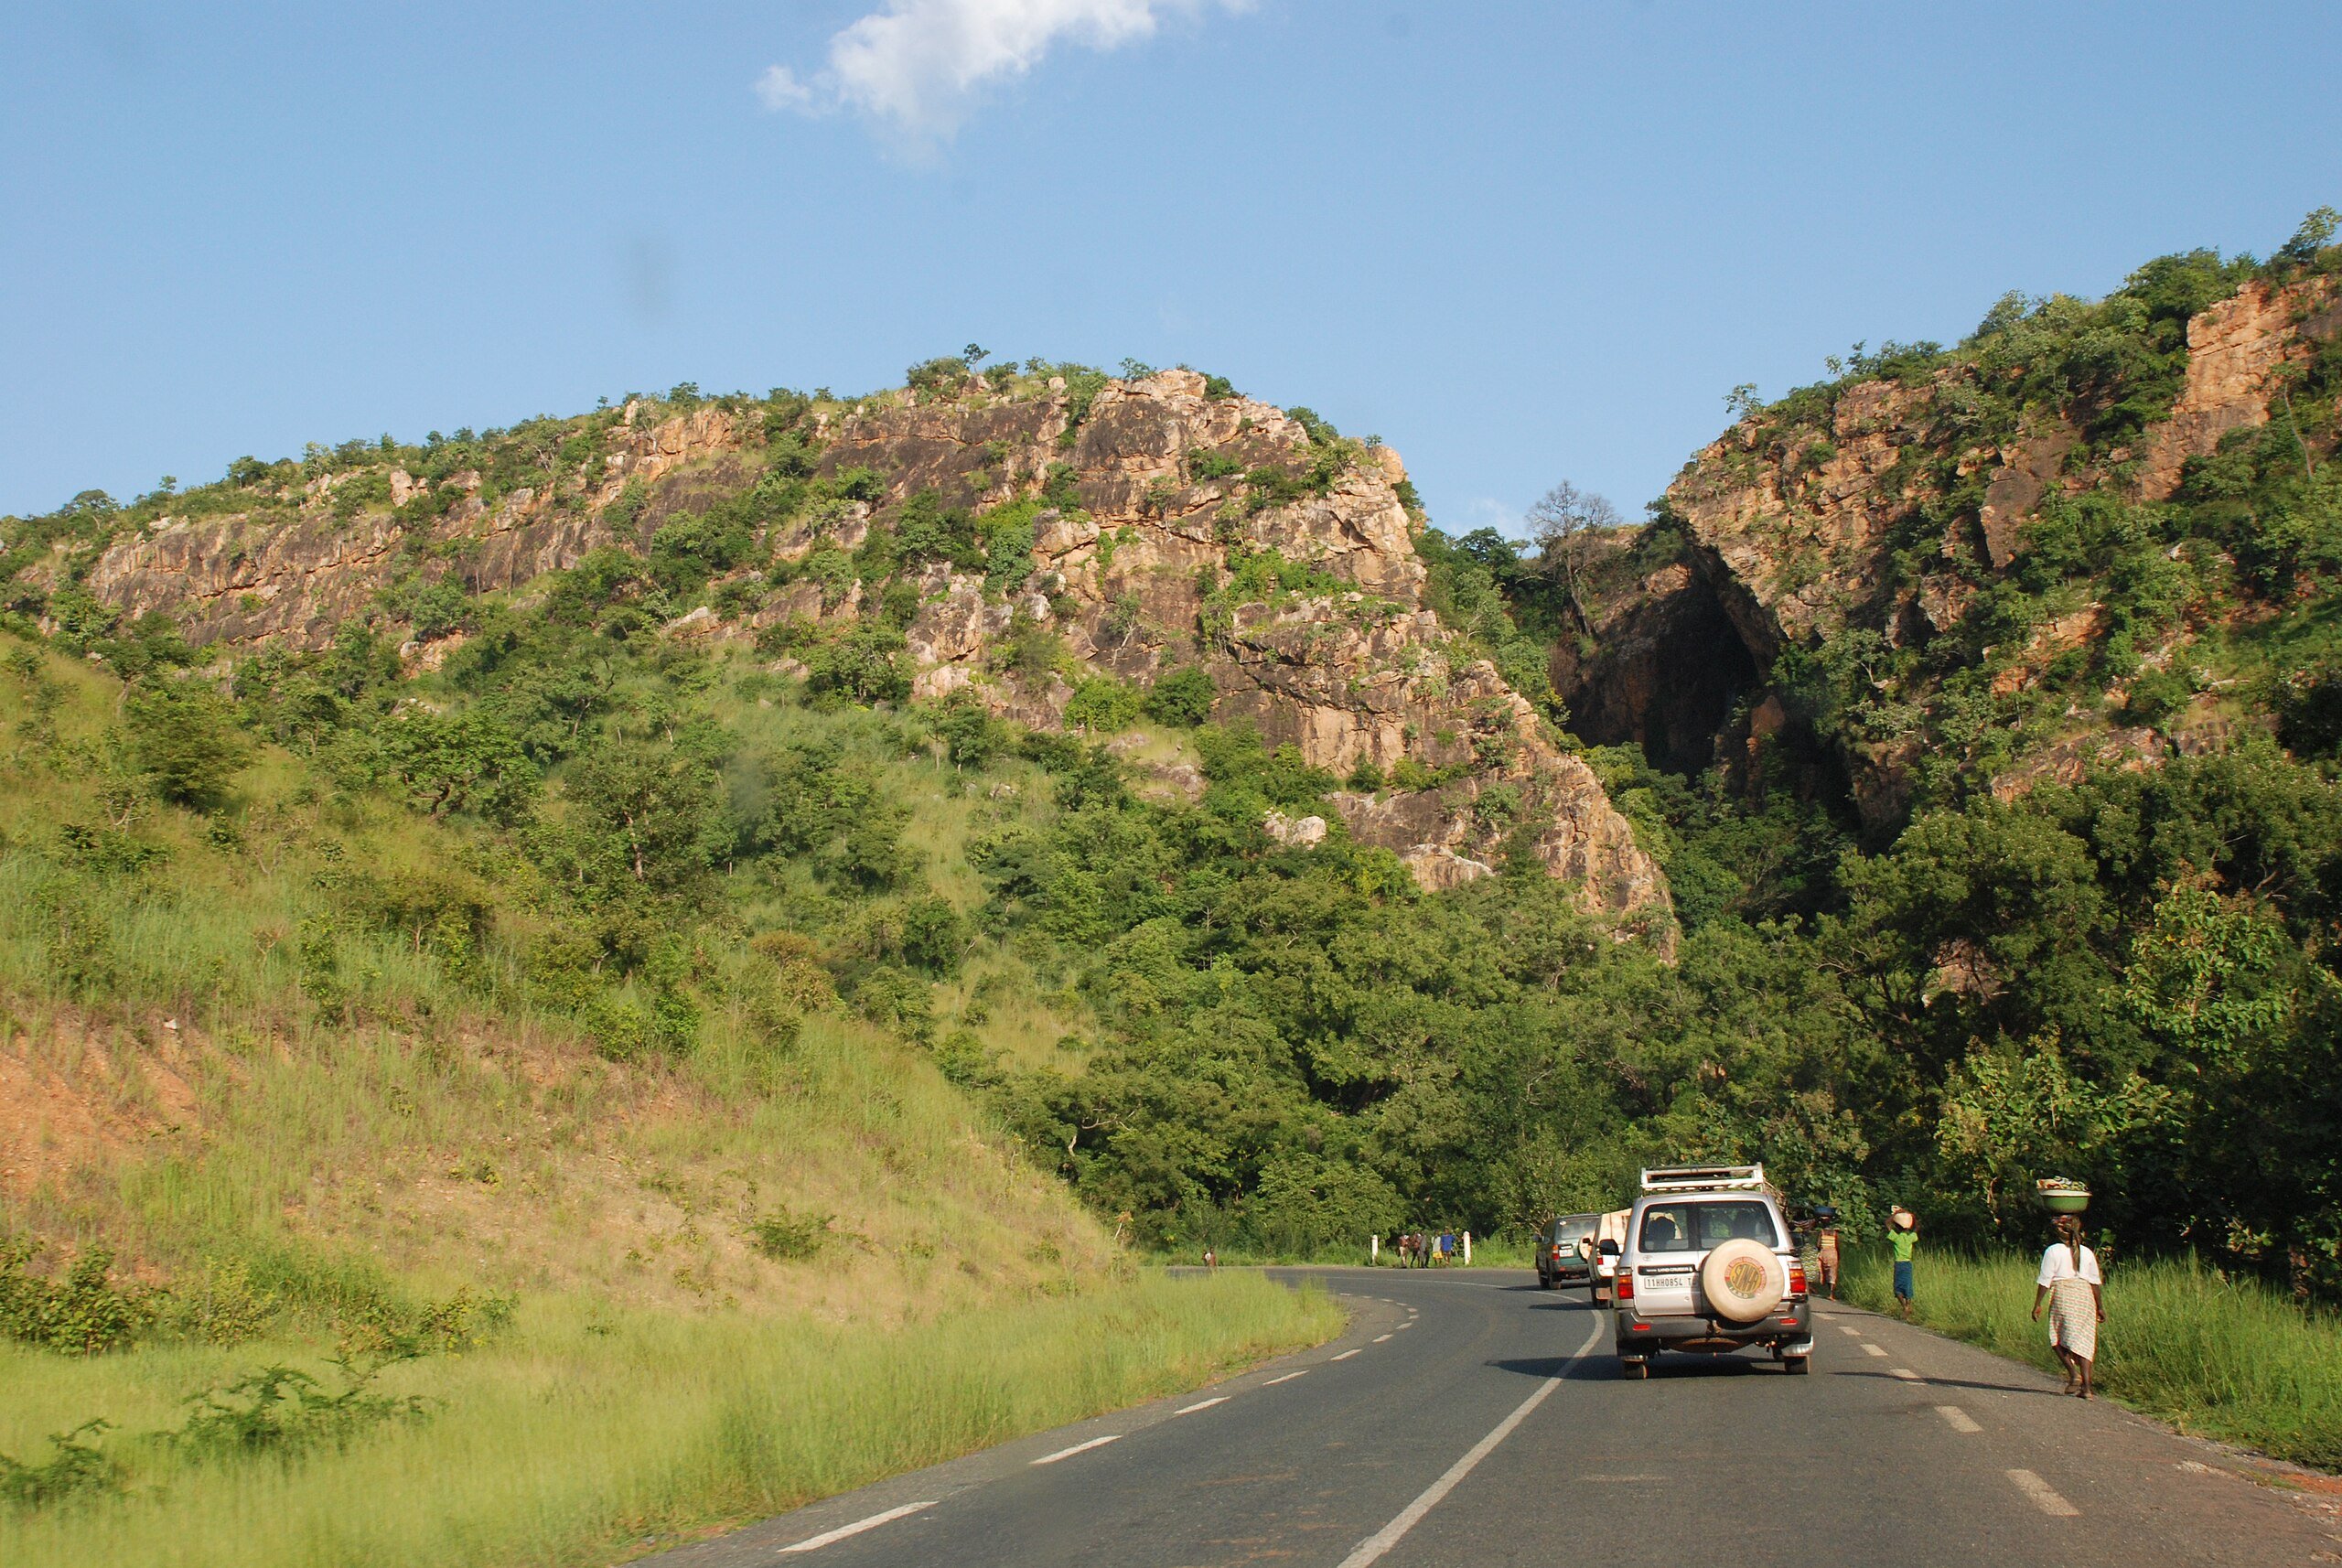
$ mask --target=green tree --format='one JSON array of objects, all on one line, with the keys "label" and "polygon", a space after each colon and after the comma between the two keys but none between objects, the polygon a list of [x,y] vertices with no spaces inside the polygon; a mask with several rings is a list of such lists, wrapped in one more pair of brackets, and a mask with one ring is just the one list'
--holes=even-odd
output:
[{"label": "green tree", "polygon": [[132,757],[163,799],[198,810],[212,809],[224,802],[230,782],[250,751],[231,704],[211,687],[193,682],[177,682],[133,691],[124,705]]},{"label": "green tree", "polygon": [[564,781],[565,793],[583,822],[636,884],[656,894],[675,895],[694,891],[731,842],[724,785],[714,768],[645,741],[617,741],[604,744],[573,762]]}]

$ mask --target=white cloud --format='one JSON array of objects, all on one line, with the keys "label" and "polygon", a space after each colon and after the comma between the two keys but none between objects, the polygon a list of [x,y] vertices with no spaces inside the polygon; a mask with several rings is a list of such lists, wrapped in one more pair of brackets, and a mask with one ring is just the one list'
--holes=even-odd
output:
[{"label": "white cloud", "polygon": [[885,8],[862,17],[831,38],[826,65],[808,81],[786,66],[773,65],[757,81],[756,92],[768,109],[819,113],[845,108],[877,121],[917,143],[951,135],[985,86],[1028,73],[1060,41],[1104,51],[1151,37],[1166,14],[1190,14],[1209,7],[1242,10],[1251,0],[886,0]]},{"label": "white cloud", "polygon": [[759,100],[767,109],[777,112],[790,109],[811,111],[816,104],[814,92],[787,67],[776,64],[768,68],[756,83],[755,90]]}]

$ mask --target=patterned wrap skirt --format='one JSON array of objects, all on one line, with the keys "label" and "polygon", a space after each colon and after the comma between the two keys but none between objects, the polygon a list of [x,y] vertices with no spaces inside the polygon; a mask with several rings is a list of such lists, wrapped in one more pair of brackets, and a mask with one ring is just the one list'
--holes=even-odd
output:
[{"label": "patterned wrap skirt", "polygon": [[2061,1279],[2052,1286],[2048,1316],[2051,1345],[2084,1360],[2094,1360],[2097,1326],[2096,1300],[2091,1285],[2081,1278]]}]

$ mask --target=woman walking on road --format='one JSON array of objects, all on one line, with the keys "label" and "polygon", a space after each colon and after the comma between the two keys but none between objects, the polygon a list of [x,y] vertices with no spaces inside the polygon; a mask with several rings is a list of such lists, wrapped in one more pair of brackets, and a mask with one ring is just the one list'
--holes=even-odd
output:
[{"label": "woman walking on road", "polygon": [[2065,1392],[2090,1400],[2097,1326],[2105,1320],[2100,1269],[2094,1251],[2082,1243],[2083,1227],[2078,1215],[2058,1215],[2054,1222],[2058,1239],[2045,1251],[2036,1281],[2036,1296],[2031,1315],[2038,1322],[2046,1302],[2048,1306],[2051,1346],[2065,1367]]}]

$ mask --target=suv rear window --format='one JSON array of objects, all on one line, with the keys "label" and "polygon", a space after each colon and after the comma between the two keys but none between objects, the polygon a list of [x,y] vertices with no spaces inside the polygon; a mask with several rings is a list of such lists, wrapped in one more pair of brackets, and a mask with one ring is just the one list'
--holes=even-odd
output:
[{"label": "suv rear window", "polygon": [[1557,1222],[1555,1229],[1556,1239],[1562,1240],[1574,1240],[1592,1235],[1595,1228],[1595,1222],[1592,1220]]},{"label": "suv rear window", "polygon": [[1765,1203],[1746,1200],[1712,1200],[1653,1205],[1644,1212],[1638,1250],[1645,1253],[1705,1251],[1726,1240],[1740,1238],[1752,1239],[1771,1249],[1779,1247],[1778,1233]]}]

